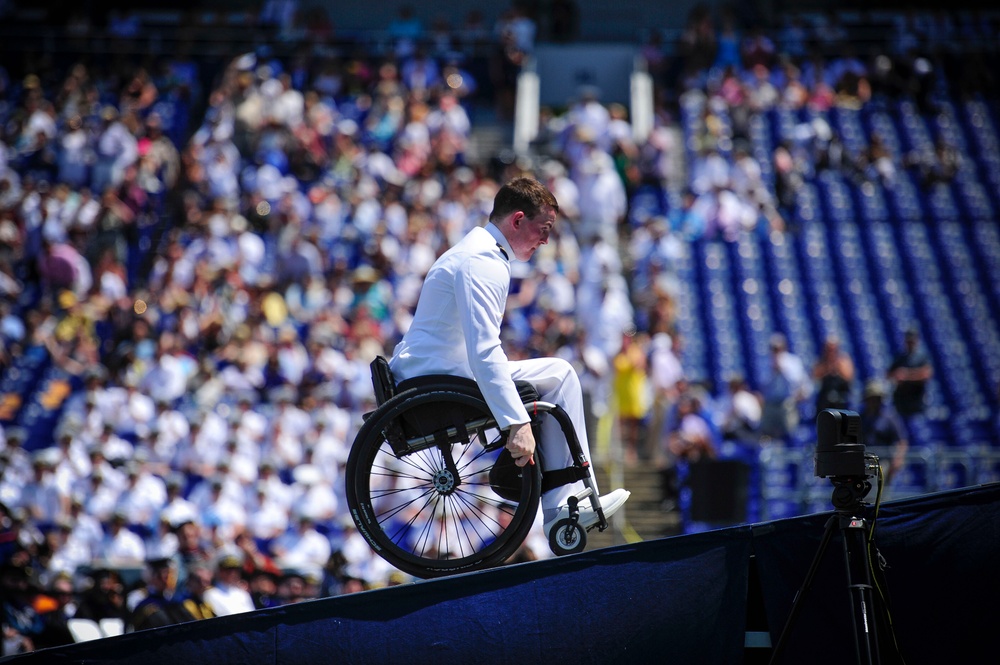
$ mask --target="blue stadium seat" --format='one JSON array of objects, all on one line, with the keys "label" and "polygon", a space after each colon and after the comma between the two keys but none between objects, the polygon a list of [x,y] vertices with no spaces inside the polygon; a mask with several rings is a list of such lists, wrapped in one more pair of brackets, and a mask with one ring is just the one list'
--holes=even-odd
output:
[{"label": "blue stadium seat", "polygon": [[908,150],[933,151],[933,140],[928,129],[926,122],[919,112],[915,104],[909,100],[901,100],[898,105],[900,135],[908,145]]},{"label": "blue stadium seat", "polygon": [[870,136],[876,134],[881,137],[883,143],[898,164],[904,154],[900,136],[896,125],[893,121],[888,111],[883,109],[869,112],[862,111],[862,118]]},{"label": "blue stadium seat", "polygon": [[965,218],[978,221],[993,221],[996,217],[995,213],[996,209],[985,187],[974,177],[959,177],[956,181],[954,187],[957,193],[957,200]]},{"label": "blue stadium seat", "polygon": [[652,217],[665,216],[667,211],[666,192],[662,186],[645,184],[641,186],[633,193],[629,203],[629,223],[634,227],[640,226]]},{"label": "blue stadium seat", "polygon": [[[801,259],[803,283],[818,345],[827,337],[836,336],[843,340],[850,353],[850,344],[846,329],[846,316],[836,284],[837,276],[830,253],[831,247],[826,226],[816,223],[803,226],[798,242]],[[812,359],[804,359],[811,363]]]},{"label": "blue stadium seat", "polygon": [[968,347],[973,354],[973,367],[979,379],[978,389],[988,395],[993,387],[993,382],[1000,373],[1000,331],[997,316],[982,288],[981,282],[975,268],[976,262],[972,251],[966,239],[964,225],[958,222],[943,222],[934,229],[937,249],[948,272],[947,285],[960,320],[962,336],[971,342]]},{"label": "blue stadium seat", "polygon": [[688,378],[698,381],[709,378],[708,359],[708,350],[703,332],[706,325],[701,314],[702,308],[697,275],[693,258],[693,247],[685,242],[679,248],[682,253],[675,265],[678,286],[677,301],[677,327],[684,341],[681,361]]},{"label": "blue stadium seat", "polygon": [[782,107],[768,110],[767,115],[770,122],[770,131],[772,138],[772,149],[784,141],[794,141],[795,135],[795,128],[799,121],[792,110]]},{"label": "blue stadium seat", "polygon": [[975,482],[980,484],[1000,482],[1000,451],[995,448],[984,448],[979,451],[978,455]]},{"label": "blue stadium seat", "polygon": [[949,185],[944,183],[937,183],[926,190],[926,197],[929,210],[933,219],[940,221],[948,221],[957,219],[959,216],[959,210]]},{"label": "blue stadium seat", "polygon": [[862,124],[860,114],[858,110],[845,107],[834,106],[830,111],[829,116],[835,131],[839,133],[845,148],[848,152],[857,155],[862,153],[868,148],[868,141],[865,130]]},{"label": "blue stadium seat", "polygon": [[890,210],[883,186],[877,182],[866,182],[860,186],[852,188],[855,198],[855,207],[860,213],[861,220],[867,223],[887,221],[890,217]]},{"label": "blue stadium seat", "polygon": [[842,298],[850,304],[846,322],[851,334],[851,339],[842,339],[842,347],[858,364],[863,376],[883,376],[891,358],[891,352],[882,320],[882,313],[870,275],[858,224],[853,221],[844,221],[830,225],[833,253],[840,270],[840,282]]},{"label": "blue stadium seat", "polygon": [[887,192],[887,199],[890,204],[890,209],[895,220],[904,221],[921,221],[924,216],[924,211],[919,190],[910,172],[900,171],[897,180],[892,189]]},{"label": "blue stadium seat", "polygon": [[807,468],[809,459],[802,449],[790,449],[775,445],[767,445],[762,448],[760,458],[761,479],[766,496],[775,491],[789,492],[800,491],[803,487],[804,479],[807,473],[811,473],[811,467]]},{"label": "blue stadium seat", "polygon": [[763,114],[752,114],[749,120],[748,131],[751,145],[750,150],[752,155],[757,161],[761,169],[762,181],[773,189],[774,183],[774,174],[772,164],[772,156],[776,146],[768,123]]},{"label": "blue stadium seat", "polygon": [[704,300],[709,344],[709,365],[713,382],[721,387],[733,373],[748,377],[743,352],[738,335],[739,325],[729,257],[723,241],[703,241],[696,244],[696,250],[702,275],[702,296]]},{"label": "blue stadium seat", "polygon": [[995,222],[973,222],[969,229],[969,239],[976,271],[978,283],[983,292],[983,296],[987,310],[994,313],[1000,311],[1000,264],[1000,235]]},{"label": "blue stadium seat", "polygon": [[818,179],[820,193],[826,218],[835,221],[845,221],[854,217],[854,210],[849,189],[840,174],[827,170],[821,173]]},{"label": "blue stadium seat", "polygon": [[[936,491],[943,491],[971,486],[976,482],[976,456],[969,451],[944,449],[936,451],[933,472],[933,486]],[[939,441],[937,448],[944,448],[943,444]]]},{"label": "blue stadium seat", "polygon": [[816,356],[815,345],[809,322],[806,301],[807,297],[804,288],[805,282],[800,272],[798,256],[795,250],[795,237],[790,234],[776,232],[770,234],[763,246],[763,257],[771,279],[770,285],[771,299],[775,314],[775,327],[786,335],[790,348],[806,362],[811,363]]},{"label": "blue stadium seat", "polygon": [[799,224],[809,223],[817,221],[822,221],[824,219],[819,196],[815,185],[807,182],[801,186],[795,194],[794,207],[793,215]]},{"label": "blue stadium seat", "polygon": [[795,492],[774,492],[762,498],[761,503],[761,519],[766,521],[784,519],[799,516],[805,514],[804,504],[799,493]]},{"label": "blue stadium seat", "polygon": [[748,233],[740,236],[735,243],[729,244],[738,303],[741,313],[743,341],[749,374],[747,378],[752,386],[761,386],[770,372],[770,355],[768,349],[768,340],[775,329],[771,303],[760,242],[757,235]]},{"label": "blue stadium seat", "polygon": [[[883,496],[883,500],[896,499],[927,493],[936,489],[934,482],[935,475],[934,456],[934,451],[928,448],[911,445],[906,452],[904,464],[889,481]],[[868,451],[879,457],[885,469],[893,455],[893,451],[887,448],[869,447]]]},{"label": "blue stadium seat", "polygon": [[951,100],[942,98],[936,101],[936,111],[929,119],[934,131],[934,134],[941,137],[961,150],[966,151],[968,147],[966,143],[964,132],[958,120],[956,107]]}]

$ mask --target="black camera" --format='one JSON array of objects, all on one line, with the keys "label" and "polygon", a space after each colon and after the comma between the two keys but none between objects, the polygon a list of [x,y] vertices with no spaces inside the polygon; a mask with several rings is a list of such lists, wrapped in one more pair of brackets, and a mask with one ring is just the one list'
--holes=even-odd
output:
[{"label": "black camera", "polygon": [[865,445],[861,441],[861,419],[859,414],[853,411],[833,409],[825,409],[817,415],[817,446],[815,454],[815,475],[819,477],[866,477]]},{"label": "black camera", "polygon": [[826,409],[819,413],[817,420],[817,445],[815,453],[815,476],[825,478],[829,477],[834,485],[833,504],[839,510],[857,508],[872,487],[869,477],[878,474],[878,457],[866,453],[866,448],[862,441],[861,418],[857,412],[837,409]]}]

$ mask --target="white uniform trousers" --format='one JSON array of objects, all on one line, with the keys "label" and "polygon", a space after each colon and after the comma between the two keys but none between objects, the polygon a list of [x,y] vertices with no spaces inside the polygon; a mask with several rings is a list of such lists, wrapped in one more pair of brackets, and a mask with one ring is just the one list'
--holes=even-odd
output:
[{"label": "white uniform trousers", "polygon": [[[524,360],[510,361],[511,375],[515,381],[527,381],[537,389],[541,401],[557,404],[563,408],[576,428],[576,432],[586,459],[591,461],[588,439],[586,429],[581,385],[577,373],[570,363],[560,358],[537,358]],[[573,466],[573,459],[560,426],[553,416],[543,418],[540,447],[543,460],[543,470],[554,470]],[[554,517],[561,506],[566,504],[569,497],[585,488],[582,480],[554,489],[544,494],[541,501],[544,522]],[[596,493],[597,485],[592,464],[590,471]]]}]

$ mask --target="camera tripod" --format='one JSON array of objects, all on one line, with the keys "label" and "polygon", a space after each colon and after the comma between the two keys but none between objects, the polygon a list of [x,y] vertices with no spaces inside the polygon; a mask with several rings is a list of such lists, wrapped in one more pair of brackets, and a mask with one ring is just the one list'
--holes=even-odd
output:
[{"label": "camera tripod", "polygon": [[863,518],[863,498],[871,490],[871,483],[865,478],[832,478],[835,487],[832,501],[836,510],[827,522],[821,542],[802,585],[796,594],[788,618],[772,654],[770,664],[775,665],[779,663],[789,635],[834,532],[839,529],[842,536],[848,590],[851,598],[851,611],[856,660],[859,665],[880,665],[870,562],[867,539],[867,521]]}]

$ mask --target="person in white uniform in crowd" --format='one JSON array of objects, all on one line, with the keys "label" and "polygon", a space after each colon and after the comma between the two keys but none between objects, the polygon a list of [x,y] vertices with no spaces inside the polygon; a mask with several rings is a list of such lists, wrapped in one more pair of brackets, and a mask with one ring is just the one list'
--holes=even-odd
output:
[{"label": "person in white uniform in crowd", "polygon": [[250,612],[255,609],[252,598],[243,579],[242,567],[244,563],[239,555],[226,552],[216,561],[216,568],[213,586],[204,591],[204,600],[217,616],[226,616],[239,613]]},{"label": "person in white uniform in crowd", "polygon": [[[558,204],[551,191],[534,179],[520,176],[500,187],[487,225],[475,228],[436,261],[425,278],[412,323],[395,349],[389,365],[397,381],[434,373],[474,378],[499,426],[509,432],[507,447],[518,466],[534,463],[535,441],[529,423],[530,419],[514,384],[518,379],[536,386],[541,400],[562,406],[574,424],[585,456],[590,459],[580,380],[571,364],[559,358],[538,358],[510,361],[501,346],[500,330],[508,295],[511,276],[511,260],[528,261],[539,247],[547,242],[558,213]],[[556,419],[546,418],[541,432],[543,469],[560,469],[574,464]],[[542,497],[542,511],[546,534],[556,521],[569,515],[568,498],[584,488],[582,480],[547,491]],[[619,489],[599,498],[606,517],[610,518],[631,495],[627,490]],[[588,501],[582,501],[580,524],[588,528],[600,520]]]}]

